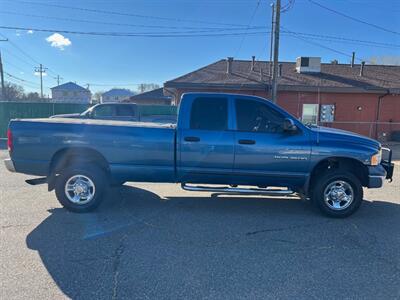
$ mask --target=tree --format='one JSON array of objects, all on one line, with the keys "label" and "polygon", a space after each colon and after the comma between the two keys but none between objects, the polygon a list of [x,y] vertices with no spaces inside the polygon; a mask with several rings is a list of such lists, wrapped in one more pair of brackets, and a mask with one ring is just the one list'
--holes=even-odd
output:
[{"label": "tree", "polygon": [[154,83],[141,83],[140,85],[139,83],[138,89],[139,93],[141,93],[154,90],[160,88],[160,86],[158,84]]},{"label": "tree", "polygon": [[101,101],[101,97],[104,92],[105,91],[98,91],[94,93],[92,97],[92,103],[95,104],[100,103]]},{"label": "tree", "polygon": [[400,65],[400,56],[375,56],[377,57],[372,57],[368,60],[372,63],[370,64],[379,65]]},{"label": "tree", "polygon": [[35,92],[29,92],[24,95],[23,99],[29,101],[41,101],[42,99],[40,97],[39,93]]},{"label": "tree", "polygon": [[5,99],[3,100],[13,101],[22,99],[24,96],[24,90],[22,86],[9,82],[6,81],[4,85],[5,87],[5,91],[4,96],[5,94]]}]

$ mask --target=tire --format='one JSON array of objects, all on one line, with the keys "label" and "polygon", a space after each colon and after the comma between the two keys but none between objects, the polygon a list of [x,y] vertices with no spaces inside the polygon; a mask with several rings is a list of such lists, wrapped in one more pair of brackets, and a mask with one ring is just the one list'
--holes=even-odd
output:
[{"label": "tire", "polygon": [[351,173],[345,170],[338,170],[327,171],[314,183],[311,197],[314,205],[323,213],[329,217],[340,218],[348,217],[358,210],[363,200],[363,189],[359,179]]},{"label": "tire", "polygon": [[[70,211],[81,213],[92,211],[101,203],[108,188],[107,176],[102,169],[94,165],[73,165],[63,170],[62,170],[56,181],[55,189],[56,197],[63,207]],[[74,193],[78,191],[78,195]]]}]

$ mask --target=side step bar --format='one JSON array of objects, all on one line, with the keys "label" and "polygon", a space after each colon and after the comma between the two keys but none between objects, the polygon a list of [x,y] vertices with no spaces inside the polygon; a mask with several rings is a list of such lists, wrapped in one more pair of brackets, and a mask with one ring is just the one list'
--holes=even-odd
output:
[{"label": "side step bar", "polygon": [[47,178],[45,177],[40,177],[42,178],[37,178],[25,180],[25,182],[29,184],[30,185],[38,185],[47,183]]},{"label": "side step bar", "polygon": [[181,186],[183,190],[190,191],[198,191],[211,192],[227,194],[239,194],[256,195],[279,196],[286,196],[294,194],[294,192],[290,190],[273,189],[251,188],[224,187],[201,186],[187,185],[189,184],[182,183]]}]

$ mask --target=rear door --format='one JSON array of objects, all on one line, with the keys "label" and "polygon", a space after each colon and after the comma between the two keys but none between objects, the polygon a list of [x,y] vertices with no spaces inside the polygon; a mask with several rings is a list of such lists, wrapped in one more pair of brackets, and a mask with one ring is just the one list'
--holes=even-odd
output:
[{"label": "rear door", "polygon": [[229,111],[232,110],[229,97],[224,96],[202,96],[191,99],[187,104],[188,110],[184,112],[191,115],[189,121],[184,124],[180,124],[178,139],[179,147],[178,179],[183,182],[202,183],[223,183],[229,181],[232,172],[234,155],[234,133],[230,128],[231,124]]},{"label": "rear door", "polygon": [[287,116],[265,101],[251,99],[243,97],[236,97],[235,102],[236,128],[235,143],[234,182],[238,184],[247,184],[269,186],[284,186],[301,185],[305,182],[307,175],[309,163],[311,146],[309,140],[308,132],[300,128],[295,132],[285,132],[283,129],[283,121]]}]

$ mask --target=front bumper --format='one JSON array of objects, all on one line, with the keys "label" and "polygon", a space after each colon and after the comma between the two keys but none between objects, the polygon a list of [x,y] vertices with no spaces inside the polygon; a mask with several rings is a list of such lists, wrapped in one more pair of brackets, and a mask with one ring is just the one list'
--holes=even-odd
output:
[{"label": "front bumper", "polygon": [[388,179],[391,183],[392,179],[394,170],[394,163],[392,163],[392,150],[388,148],[382,148],[383,151],[388,152],[388,159],[386,160],[382,160],[381,164],[386,171],[386,179]]},{"label": "front bumper", "polygon": [[394,163],[392,163],[392,151],[387,148],[383,148],[381,149],[388,152],[388,159],[386,160],[382,160],[381,164],[377,166],[369,166],[368,169],[368,188],[378,188],[382,187],[385,180],[386,178],[390,183],[392,180],[394,169]]},{"label": "front bumper", "polygon": [[5,159],[4,162],[6,167],[8,171],[12,172],[16,172],[14,164],[12,160],[10,159]]},{"label": "front bumper", "polygon": [[368,169],[368,188],[378,188],[382,187],[384,182],[387,175],[386,171],[382,165],[377,165],[379,166],[369,166]]}]

